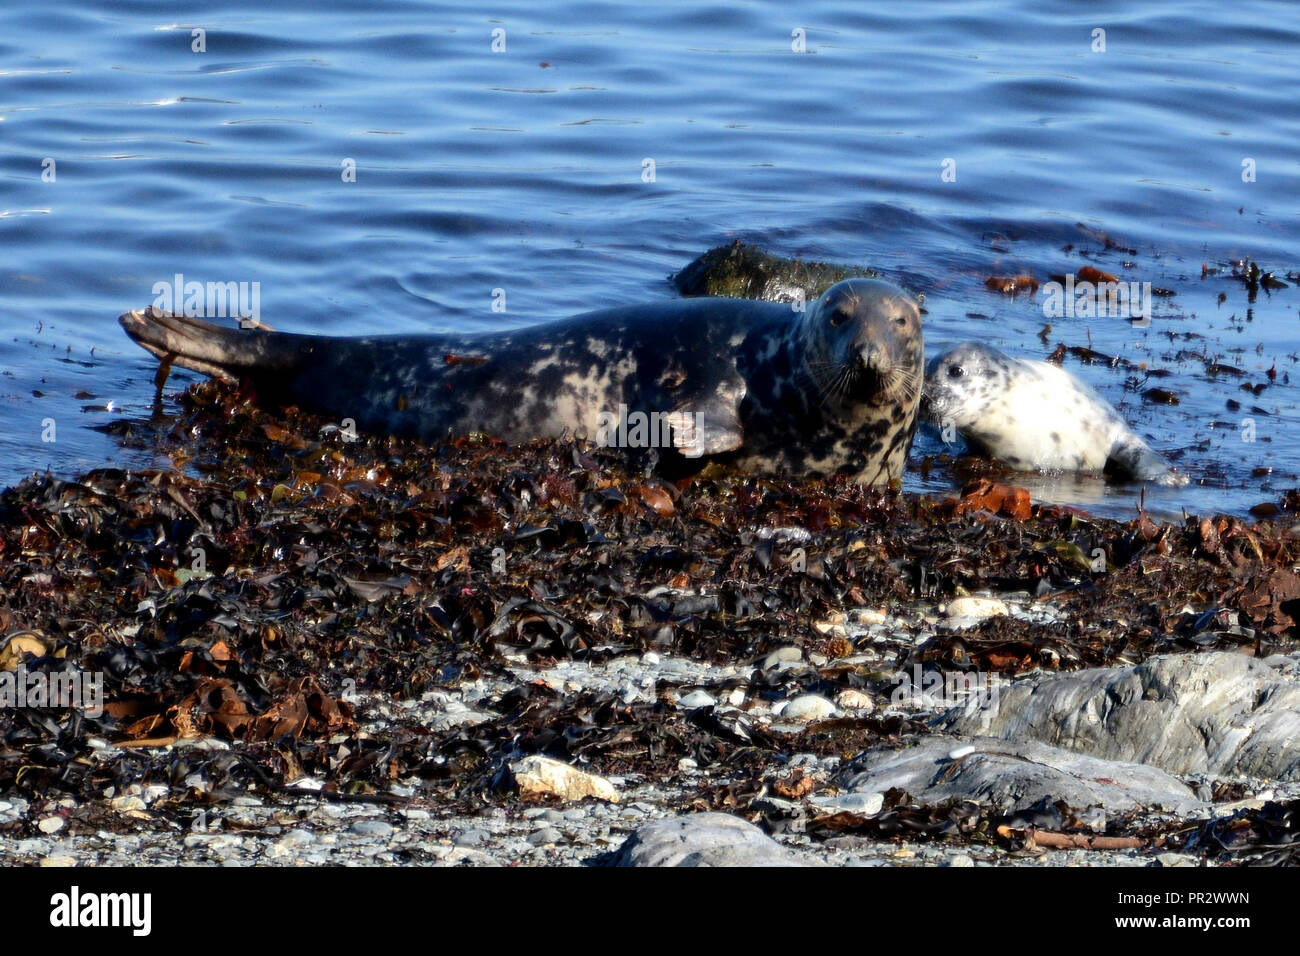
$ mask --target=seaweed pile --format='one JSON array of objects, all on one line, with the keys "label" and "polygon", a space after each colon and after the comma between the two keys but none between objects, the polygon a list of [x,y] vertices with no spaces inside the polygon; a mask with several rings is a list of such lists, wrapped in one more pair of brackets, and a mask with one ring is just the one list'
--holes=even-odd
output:
[{"label": "seaweed pile", "polygon": [[[180,823],[243,792],[282,793],[304,775],[323,780],[322,799],[392,801],[391,783],[416,779],[445,814],[512,802],[507,761],[536,752],[579,764],[597,773],[666,779],[684,757],[715,771],[714,783],[682,797],[681,808],[728,808],[750,814],[792,752],[850,755],[928,728],[924,721],[882,712],[815,722],[796,735],[778,736],[736,711],[673,705],[665,678],[647,700],[518,680],[511,668],[654,653],[754,667],[748,679],[718,690],[744,701],[850,690],[887,695],[887,671],[916,663],[1015,672],[1136,662],[1151,654],[1216,648],[1260,655],[1293,648],[1300,607],[1300,539],[1292,533],[1295,495],[1279,504],[1276,520],[1251,524],[1221,516],[1160,525],[1143,513],[1129,523],[1096,520],[1074,510],[1033,505],[1012,489],[979,481],[948,502],[909,497],[834,480],[799,482],[707,471],[673,482],[631,468],[618,454],[565,439],[511,447],[478,435],[434,447],[379,437],[354,438],[292,408],[269,415],[229,386],[211,382],[184,392],[176,420],[121,422],[122,440],[151,446],[177,464],[168,471],[97,470],[74,482],[38,475],[0,494],[0,651],[4,669],[76,670],[103,674],[104,713],[35,707],[0,709],[0,792],[43,805],[62,794],[86,801],[84,824],[110,829],[130,824],[93,808],[105,788],[166,782],[170,796],[153,810]],[[833,624],[855,609],[932,609],[935,602],[981,590],[1026,593],[1065,612],[1049,627],[1006,616],[888,648],[894,660],[863,659],[863,642]],[[408,701],[493,679],[511,686],[476,702],[486,720],[437,728],[395,710],[378,730],[357,701]],[[990,832],[964,809],[911,808],[902,798],[870,832]],[[772,671],[759,666],[764,656],[793,643],[819,666]],[[233,744],[213,749],[166,745],[207,737]],[[0,832],[27,832],[29,821],[0,824]],[[830,839],[838,828],[824,821],[813,832]],[[199,773],[211,787],[186,786]]]}]

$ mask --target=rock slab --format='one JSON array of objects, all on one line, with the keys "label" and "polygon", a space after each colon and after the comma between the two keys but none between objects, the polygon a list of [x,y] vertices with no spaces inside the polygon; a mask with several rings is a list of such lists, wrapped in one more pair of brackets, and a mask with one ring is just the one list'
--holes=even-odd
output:
[{"label": "rock slab", "polygon": [[1108,760],[1146,764],[1174,774],[1244,775],[1285,781],[1300,780],[1300,655],[1276,656],[1263,660],[1231,652],[1155,656],[1136,666],[1100,668],[1075,673],[1048,675],[1001,686],[995,705],[972,715],[953,710],[939,718],[938,727],[954,734],[976,734],[1008,740],[1032,740]]},{"label": "rock slab", "polygon": [[1035,742],[977,738],[965,742],[974,750],[955,749],[952,738],[923,738],[914,746],[899,750],[873,750],[859,756],[841,771],[836,782],[845,790],[835,809],[851,809],[849,797],[856,794],[878,795],[898,786],[923,803],[936,803],[955,798],[989,802],[1007,811],[1024,810],[1044,799],[1063,800],[1074,808],[1098,807],[1115,812],[1141,807],[1162,807],[1186,814],[1205,809],[1189,788],[1173,776],[1157,768],[1096,758]]},{"label": "rock slab", "polygon": [[741,818],[722,813],[709,812],[659,820],[640,827],[627,839],[617,852],[613,865],[623,867],[779,867],[801,866],[809,863],[767,836],[762,830]]}]

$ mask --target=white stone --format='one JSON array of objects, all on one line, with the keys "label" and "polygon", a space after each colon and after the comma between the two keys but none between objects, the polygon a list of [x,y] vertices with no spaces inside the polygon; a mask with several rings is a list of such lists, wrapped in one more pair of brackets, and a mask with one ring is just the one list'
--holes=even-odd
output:
[{"label": "white stone", "polygon": [[804,694],[792,699],[782,708],[780,716],[787,720],[807,721],[825,718],[833,715],[836,711],[835,705],[823,696],[812,694]]},{"label": "white stone", "polygon": [[824,621],[814,622],[811,627],[819,633],[827,636],[838,637],[848,637],[848,632],[842,620],[832,619]]},{"label": "white stone", "polygon": [[856,689],[849,688],[842,691],[836,696],[836,702],[839,707],[845,710],[856,710],[870,713],[874,708],[874,702],[868,694]]},{"label": "white stone", "polygon": [[618,802],[619,796],[613,784],[604,778],[578,769],[556,760],[538,755],[531,755],[510,765],[521,795],[553,795],[568,801],[580,800],[588,796],[614,803]]},{"label": "white stone", "polygon": [[793,646],[783,646],[771,652],[765,659],[763,665],[764,670],[774,669],[783,663],[801,662],[803,654],[800,648]]},{"label": "white stone", "polygon": [[885,623],[887,619],[887,615],[883,610],[864,608],[857,608],[849,611],[849,617],[853,624],[861,626],[879,625]]},{"label": "white stone", "polygon": [[685,709],[694,709],[699,707],[714,706],[717,702],[715,698],[703,691],[699,690],[695,690],[679,699],[678,705]]},{"label": "white stone", "polygon": [[970,597],[959,597],[948,603],[946,613],[949,618],[970,618],[980,620],[996,616],[1004,616],[1008,614],[1008,607],[1002,600],[994,598]]},{"label": "white stone", "polygon": [[809,798],[810,803],[829,813],[848,812],[864,816],[874,816],[883,810],[884,794],[879,792],[866,792],[864,793],[843,793],[836,795],[820,795]]},{"label": "white stone", "polygon": [[40,820],[38,824],[38,829],[43,833],[50,834],[60,831],[65,825],[65,821],[62,817],[54,816],[50,816]]}]

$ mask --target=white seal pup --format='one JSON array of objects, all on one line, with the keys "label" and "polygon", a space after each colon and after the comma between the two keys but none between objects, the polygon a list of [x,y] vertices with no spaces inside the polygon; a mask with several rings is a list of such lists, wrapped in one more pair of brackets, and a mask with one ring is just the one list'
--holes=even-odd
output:
[{"label": "white seal pup", "polygon": [[622,448],[655,447],[688,458],[708,456],[746,471],[811,477],[842,473],[863,484],[885,484],[901,477],[917,421],[925,367],[920,311],[909,295],[882,280],[852,279],[840,282],[799,312],[789,305],[740,299],[688,299],[612,308],[512,331],[356,338],[231,329],[153,308],[125,313],[119,320],[133,340],[164,361],[223,378],[250,380],[261,399],[289,402],[339,420],[351,418],[362,431],[439,440],[451,433],[483,432],[513,443],[570,433]]},{"label": "white seal pup", "polygon": [[967,342],[931,360],[927,367],[922,410],[925,419],[942,429],[952,426],[972,451],[990,456],[1017,470],[1109,473],[1119,479],[1182,486],[1189,481],[1137,436],[1115,409],[1087,385],[1056,364],[1013,357],[985,345]]}]

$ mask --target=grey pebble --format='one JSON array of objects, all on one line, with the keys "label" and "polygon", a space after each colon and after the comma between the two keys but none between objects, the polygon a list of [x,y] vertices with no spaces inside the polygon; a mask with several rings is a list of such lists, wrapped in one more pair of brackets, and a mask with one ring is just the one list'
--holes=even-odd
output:
[{"label": "grey pebble", "polygon": [[347,829],[359,835],[388,839],[392,837],[395,828],[385,821],[369,819],[354,821]]},{"label": "grey pebble", "polygon": [[293,829],[280,838],[279,845],[287,847],[300,846],[308,845],[316,841],[316,834],[310,831],[302,829]]},{"label": "grey pebble", "polygon": [[543,846],[549,844],[555,844],[561,842],[563,838],[562,834],[557,830],[551,827],[546,827],[535,832],[528,837],[528,843],[534,846]]}]

